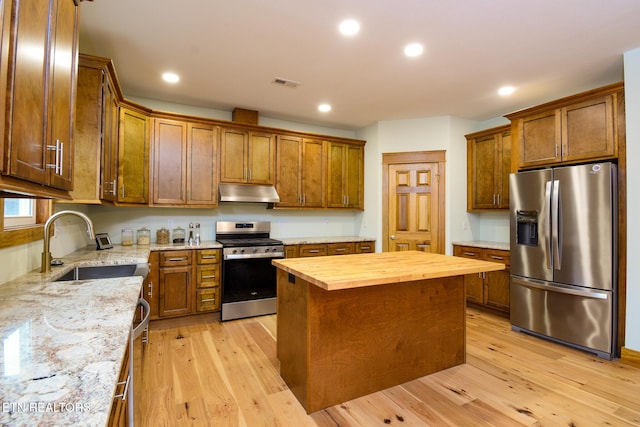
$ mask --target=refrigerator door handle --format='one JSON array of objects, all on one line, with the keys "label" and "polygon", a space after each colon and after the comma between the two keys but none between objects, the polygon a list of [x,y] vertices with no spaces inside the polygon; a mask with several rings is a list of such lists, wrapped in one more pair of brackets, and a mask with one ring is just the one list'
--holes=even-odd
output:
[{"label": "refrigerator door handle", "polygon": [[561,238],[561,229],[560,225],[561,217],[559,199],[560,201],[560,185],[558,180],[553,180],[553,188],[551,204],[552,228],[552,238],[554,265],[555,270],[561,270],[561,265],[562,255],[560,250],[561,244],[560,240]]},{"label": "refrigerator door handle", "polygon": [[[545,225],[544,236],[546,236],[545,241],[546,242],[545,255],[546,265],[547,269],[551,269],[551,253],[552,243],[550,238],[551,234],[551,220],[546,220]],[[543,206],[543,211],[548,212],[549,207],[548,205],[551,200],[551,181],[546,181],[545,192],[545,206]]]},{"label": "refrigerator door handle", "polygon": [[590,291],[578,289],[575,287],[567,287],[529,279],[519,278],[512,276],[511,279],[512,283],[516,285],[520,285],[525,287],[538,289],[546,291],[566,294],[580,296],[588,298],[601,299],[608,299],[609,294],[605,292]]}]

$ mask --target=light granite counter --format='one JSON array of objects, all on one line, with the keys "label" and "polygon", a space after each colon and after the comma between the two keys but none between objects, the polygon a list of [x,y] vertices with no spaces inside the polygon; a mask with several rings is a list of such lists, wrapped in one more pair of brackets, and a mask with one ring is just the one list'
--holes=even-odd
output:
[{"label": "light granite counter", "polygon": [[89,246],[63,258],[64,266],[53,267],[50,273],[35,271],[0,285],[0,332],[3,350],[0,354],[0,424],[16,426],[31,425],[65,425],[104,426],[107,421],[137,302],[143,279],[139,276],[120,278],[59,282],[53,281],[76,265],[147,263],[150,247],[117,247],[104,251],[96,251],[94,246]]},{"label": "light granite counter", "polygon": [[345,242],[360,242],[375,241],[375,238],[362,237],[354,236],[335,236],[331,237],[309,237],[283,238],[279,239],[283,242],[284,245],[312,244],[342,243]]},{"label": "light granite counter", "polygon": [[479,248],[494,249],[508,251],[510,250],[510,246],[509,242],[503,242],[481,241],[459,241],[451,243],[454,245],[463,246],[477,247]]}]

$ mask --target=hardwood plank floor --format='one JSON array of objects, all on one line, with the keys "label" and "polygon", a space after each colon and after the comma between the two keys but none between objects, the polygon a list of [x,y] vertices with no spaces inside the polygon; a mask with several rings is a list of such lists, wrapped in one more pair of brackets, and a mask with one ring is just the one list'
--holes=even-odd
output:
[{"label": "hardwood plank floor", "polygon": [[136,426],[310,426],[327,427],[416,426],[515,426],[547,426],[640,425],[640,369],[614,361],[606,361],[586,353],[513,331],[507,320],[468,308],[467,315],[467,363],[308,415],[279,376],[276,352],[276,316],[265,316],[222,323],[210,320],[166,326],[152,324],[148,345],[141,354],[136,353],[135,410]]}]

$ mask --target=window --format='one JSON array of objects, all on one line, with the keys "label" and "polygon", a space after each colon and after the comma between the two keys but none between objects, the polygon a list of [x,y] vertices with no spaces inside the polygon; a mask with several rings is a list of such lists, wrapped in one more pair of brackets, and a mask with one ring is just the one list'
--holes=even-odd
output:
[{"label": "window", "polygon": [[32,199],[12,199],[8,198],[4,200],[4,228],[27,225],[32,225],[36,223],[36,216],[35,201]]}]

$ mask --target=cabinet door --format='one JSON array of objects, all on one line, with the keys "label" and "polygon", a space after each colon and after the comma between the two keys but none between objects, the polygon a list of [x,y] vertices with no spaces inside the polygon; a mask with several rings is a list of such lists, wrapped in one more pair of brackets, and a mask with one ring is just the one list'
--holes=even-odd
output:
[{"label": "cabinet door", "polygon": [[187,128],[187,205],[202,207],[216,207],[218,203],[217,176],[218,172],[217,167],[217,150],[218,128],[210,125],[188,123]]},{"label": "cabinet door", "polygon": [[247,182],[251,184],[273,185],[275,181],[275,135],[272,134],[251,132],[249,136],[247,158]]},{"label": "cabinet door", "polygon": [[49,44],[48,32],[50,16],[55,6],[53,1],[44,2],[37,0],[23,0],[19,2],[8,2],[15,5],[14,51],[13,68],[10,74],[11,100],[10,111],[12,119],[7,143],[10,150],[8,172],[12,176],[43,184],[47,183],[47,165],[50,156],[46,149],[47,143],[46,139],[47,99],[46,91],[47,63]]},{"label": "cabinet door", "polygon": [[343,184],[346,178],[345,174],[344,157],[344,144],[336,143],[328,143],[327,160],[327,207],[345,207],[345,199],[343,189]]},{"label": "cabinet door", "polygon": [[156,251],[151,251],[149,257],[149,263],[150,269],[143,285],[143,298],[149,303],[150,309],[150,319],[158,319],[159,297],[159,253]]},{"label": "cabinet door", "polygon": [[464,280],[466,297],[467,302],[470,302],[480,304],[484,304],[484,282],[483,273],[479,273],[477,274],[469,274],[464,276]]},{"label": "cabinet door", "polygon": [[299,250],[298,245],[285,245],[284,248],[285,258],[297,258],[299,255]]},{"label": "cabinet door", "polygon": [[302,175],[301,189],[302,203],[304,207],[324,207],[326,204],[325,200],[326,194],[325,187],[325,167],[324,142],[320,140],[304,139],[302,145],[301,175]]},{"label": "cabinet door", "polygon": [[[49,170],[49,185],[60,189],[71,190],[73,186],[73,128],[75,120],[75,111],[78,47],[78,7],[73,0],[58,0],[56,9],[54,38],[51,49],[51,79],[50,92],[52,109],[49,114],[49,146],[58,147],[58,153],[48,153],[57,158],[58,168]],[[79,162],[87,161],[87,159],[79,158]],[[50,162],[55,164],[55,160]]]},{"label": "cabinet door", "polygon": [[567,107],[562,109],[562,118],[563,122],[562,131],[562,156],[564,161],[584,160],[617,155],[614,133],[613,95],[607,95]]},{"label": "cabinet door", "polygon": [[153,204],[183,205],[186,201],[186,166],[187,152],[186,123],[179,121],[160,119],[154,119],[153,148]]},{"label": "cabinet door", "polygon": [[375,252],[375,242],[373,241],[369,241],[365,242],[356,242],[355,247],[355,252],[356,254],[363,253],[371,253]]},{"label": "cabinet door", "polygon": [[486,136],[472,139],[467,143],[468,155],[468,171],[471,175],[468,190],[470,193],[470,200],[471,204],[467,210],[482,209],[494,209],[496,201],[496,190],[497,186],[496,177],[496,171],[499,170],[499,157],[498,148],[495,135],[488,135]]},{"label": "cabinet door", "polygon": [[276,205],[279,207],[297,207],[302,204],[301,191],[302,179],[301,172],[302,168],[301,161],[302,139],[298,137],[279,135],[277,138],[277,159],[276,163],[277,167],[276,176],[276,189],[280,198],[280,202]]},{"label": "cabinet door", "polygon": [[118,151],[118,193],[117,198],[118,202],[140,204],[148,204],[148,197],[149,187],[148,183],[149,169],[149,117],[143,114],[125,107],[120,107],[120,113]]},{"label": "cabinet door", "polygon": [[192,268],[190,265],[182,267],[161,268],[159,274],[160,289],[159,302],[159,316],[162,317],[190,314],[192,311]]},{"label": "cabinet door", "polygon": [[519,128],[521,151],[520,167],[554,164],[561,161],[561,117],[559,109],[542,113],[519,119],[517,125]]},{"label": "cabinet door", "polygon": [[499,168],[497,172],[498,180],[498,186],[497,209],[509,209],[510,200],[509,193],[509,176],[511,172],[511,142],[512,144],[511,132],[504,132],[499,136],[498,145],[500,154],[499,159]]},{"label": "cabinet door", "polygon": [[[7,88],[9,65],[9,45],[11,21],[11,13],[12,1],[3,0],[0,4],[0,100],[7,100]],[[5,130],[7,123],[5,122],[6,116],[6,101],[0,102],[0,172],[5,171],[4,148],[4,140]]]},{"label": "cabinet door", "polygon": [[485,272],[485,281],[484,304],[490,307],[509,314],[510,308],[510,277],[509,272],[505,271]]},{"label": "cabinet door", "polygon": [[113,84],[107,73],[103,73],[103,82],[102,89],[103,103],[102,129],[101,182],[101,199],[114,202],[117,200],[118,157],[118,135],[119,113],[118,101]]},{"label": "cabinet door", "polygon": [[247,157],[248,139],[248,133],[240,130],[221,128],[220,153],[220,182],[229,183],[241,183],[246,182]]},{"label": "cabinet door", "polygon": [[345,177],[344,190],[346,203],[345,206],[349,208],[362,208],[363,184],[363,147],[352,145],[346,145],[345,150]]}]

